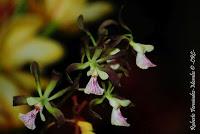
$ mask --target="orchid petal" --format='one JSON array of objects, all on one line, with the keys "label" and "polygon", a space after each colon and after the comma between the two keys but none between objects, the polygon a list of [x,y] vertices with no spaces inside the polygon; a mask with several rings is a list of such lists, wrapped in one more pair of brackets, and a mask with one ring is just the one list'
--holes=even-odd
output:
[{"label": "orchid petal", "polygon": [[27,100],[28,105],[32,106],[39,103],[41,99],[39,98],[41,97],[29,97],[25,100]]},{"label": "orchid petal", "polygon": [[90,80],[86,86],[86,88],[84,90],[85,93],[88,94],[102,95],[104,91],[105,90],[101,88],[98,83],[97,78],[98,77],[93,77],[93,75],[90,79]]},{"label": "orchid petal", "polygon": [[99,76],[102,80],[105,80],[109,78],[107,77],[109,77],[107,73],[98,69],[97,68],[97,72]]},{"label": "orchid petal", "polygon": [[68,66],[66,70],[68,73],[78,70],[82,70],[88,67],[89,67],[89,62],[85,62],[87,63],[73,63]]},{"label": "orchid petal", "polygon": [[131,125],[128,123],[127,122],[126,120],[128,119],[123,117],[119,108],[117,109],[113,108],[111,115],[111,123],[112,125],[121,126],[129,127]]},{"label": "orchid petal", "polygon": [[20,112],[19,116],[19,119],[24,123],[26,127],[32,130],[34,130],[36,128],[35,123],[36,116],[39,111],[35,109],[31,111],[26,114],[21,114]]},{"label": "orchid petal", "polygon": [[45,105],[46,108],[49,113],[50,113],[55,117],[59,124],[65,123],[64,122],[64,116],[62,112],[57,108],[52,106],[48,101]]},{"label": "orchid petal", "polygon": [[137,53],[136,60],[136,64],[139,68],[144,69],[148,69],[150,67],[155,67],[156,65],[151,62],[145,55],[146,54],[141,53]]},{"label": "orchid petal", "polygon": [[42,110],[40,110],[40,117],[43,122],[46,121],[44,114],[43,115]]},{"label": "orchid petal", "polygon": [[124,98],[124,100],[113,97],[108,97],[109,103],[112,107],[116,109],[122,107],[120,106],[124,107],[128,106],[131,102],[130,100],[125,100]]}]

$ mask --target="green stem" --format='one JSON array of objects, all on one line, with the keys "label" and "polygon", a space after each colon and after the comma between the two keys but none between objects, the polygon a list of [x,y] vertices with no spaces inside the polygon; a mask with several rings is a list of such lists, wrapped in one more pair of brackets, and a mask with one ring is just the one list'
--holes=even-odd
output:
[{"label": "green stem", "polygon": [[95,40],[90,32],[86,32],[87,34],[90,38],[92,42],[93,46],[95,46],[96,48],[97,45]]}]

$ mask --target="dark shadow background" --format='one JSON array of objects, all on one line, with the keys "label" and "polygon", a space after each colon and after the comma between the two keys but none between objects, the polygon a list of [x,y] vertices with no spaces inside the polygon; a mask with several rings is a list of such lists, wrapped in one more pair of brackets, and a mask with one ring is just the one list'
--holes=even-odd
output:
[{"label": "dark shadow background", "polygon": [[[119,91],[120,96],[131,99],[135,106],[135,107],[122,110],[125,117],[128,117],[128,121],[132,126],[128,128],[111,126],[109,121],[111,109],[107,108],[107,106],[102,106],[106,111],[105,115],[106,119],[101,121],[90,118],[89,119],[93,121],[95,128],[95,132],[98,134],[105,134],[109,133],[122,134],[188,134],[192,133],[189,128],[189,122],[191,118],[189,117],[190,111],[189,112],[190,105],[189,84],[190,78],[189,74],[190,56],[189,52],[194,48],[198,56],[199,51],[198,42],[200,38],[198,32],[199,34],[200,17],[198,4],[193,1],[165,0],[160,1],[152,0],[129,0],[125,1],[115,0],[111,0],[117,6],[115,12],[107,18],[117,19],[120,6],[125,4],[125,9],[123,13],[124,22],[132,29],[136,43],[137,42],[155,45],[155,50],[147,55],[153,63],[157,64],[157,68],[151,68],[147,70],[142,70],[135,66],[135,56],[132,60],[133,71],[131,73],[130,77],[122,79],[122,87]],[[68,35],[61,35],[57,33],[52,37],[68,45],[64,46],[69,50],[68,55],[65,59],[55,65],[47,69],[50,70],[54,69],[62,72],[70,62],[78,61],[79,56],[74,54],[80,50],[80,40],[76,37],[69,37]],[[65,128],[58,129],[54,128],[47,132],[50,133],[70,133]],[[89,26],[93,33],[96,31],[97,27],[103,20]],[[198,87],[199,81],[198,74],[196,71],[196,84]],[[200,60],[196,57],[197,65]],[[200,66],[196,66],[198,71]],[[199,94],[197,90],[196,96]],[[69,41],[66,37],[70,38]],[[199,100],[196,102],[198,105]],[[30,131],[25,132],[29,133]]]},{"label": "dark shadow background", "polygon": [[[200,16],[198,12],[198,4],[192,1],[165,0],[159,1],[153,0],[149,1],[145,0],[135,0],[119,1],[113,0],[113,4],[117,5],[115,12],[107,18],[117,19],[119,11],[121,5],[125,5],[125,9],[123,12],[123,18],[125,23],[132,29],[136,43],[137,42],[155,45],[155,50],[147,55],[154,63],[158,65],[157,67],[146,70],[139,69],[135,64],[135,56],[132,60],[132,64],[133,70],[129,78],[124,78],[122,81],[123,89],[118,90],[120,95],[126,98],[131,99],[135,106],[134,108],[126,109],[122,110],[125,117],[127,117],[132,126],[128,128],[111,126],[109,121],[111,109],[107,108],[107,105],[102,107],[106,110],[102,113],[105,115],[105,120],[101,121],[92,119],[95,127],[95,132],[98,134],[110,133],[121,134],[128,134],[132,133],[137,134],[187,134],[192,133],[189,128],[190,114],[189,107],[190,109],[189,82],[190,81],[189,70],[190,61],[189,53],[192,49],[196,49],[197,55],[199,51],[197,42],[199,41],[198,33],[200,29],[197,27],[200,23]],[[68,42],[65,44],[73,44],[68,46],[70,51],[67,60],[69,62],[79,59],[74,54],[80,47],[73,45],[75,41],[79,44],[76,37],[72,42]],[[89,26],[93,33],[95,33],[98,25],[103,21],[100,21],[95,24]],[[59,65],[59,68],[65,68],[66,62]],[[63,36],[54,36],[57,38]],[[61,40],[66,41],[66,39],[58,39]],[[198,84],[198,75],[197,78],[197,86]]]}]

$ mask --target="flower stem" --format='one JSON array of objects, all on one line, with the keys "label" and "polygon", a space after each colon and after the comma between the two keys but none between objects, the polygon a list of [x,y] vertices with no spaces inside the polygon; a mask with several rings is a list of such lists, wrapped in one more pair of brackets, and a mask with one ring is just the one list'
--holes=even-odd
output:
[{"label": "flower stem", "polygon": [[95,46],[96,48],[97,45],[95,40],[90,32],[86,32],[90,39],[91,39],[93,46]]}]

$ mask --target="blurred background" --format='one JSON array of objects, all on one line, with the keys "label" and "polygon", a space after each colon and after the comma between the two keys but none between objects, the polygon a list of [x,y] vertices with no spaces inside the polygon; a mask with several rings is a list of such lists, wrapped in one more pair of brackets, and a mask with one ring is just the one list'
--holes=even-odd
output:
[{"label": "blurred background", "polygon": [[[142,70],[136,67],[135,62],[135,56],[130,61],[133,69],[129,78],[122,78],[122,88],[118,90],[119,95],[131,100],[135,105],[135,107],[127,108],[123,110],[124,116],[128,118],[128,122],[132,125],[128,128],[111,126],[109,121],[111,109],[108,109],[106,104],[102,106],[101,112],[106,116],[103,120],[97,120],[86,114],[89,120],[93,125],[95,133],[99,134],[111,132],[117,134],[127,134],[131,133],[140,134],[189,134],[189,116],[190,98],[188,90],[189,86],[189,53],[191,49],[197,49],[197,34],[198,30],[196,26],[199,24],[200,17],[197,11],[197,4],[188,1],[186,2],[175,0],[169,0],[159,1],[153,0],[149,1],[143,0],[59,0],[21,0],[0,0],[0,134],[15,133],[19,134],[26,133],[40,133],[45,124],[38,120],[36,123],[38,128],[34,131],[27,130],[18,119],[18,112],[24,113],[28,111],[28,107],[25,106],[12,108],[12,97],[16,95],[29,95],[34,93],[34,82],[32,77],[29,72],[29,64],[34,60],[38,61],[42,70],[42,82],[44,86],[49,80],[52,69],[62,73],[70,63],[79,61],[80,43],[80,39],[82,35],[76,24],[76,20],[79,15],[83,13],[87,26],[95,36],[98,27],[104,19],[113,19],[117,20],[121,5],[126,5],[123,14],[123,20],[132,30],[135,41],[146,44],[154,44],[155,50],[147,55],[158,67],[146,70]],[[59,128],[53,127],[45,133],[73,133],[73,128],[69,126]],[[69,107],[62,109],[67,112]],[[60,87],[65,86],[65,84],[60,84]]]}]

